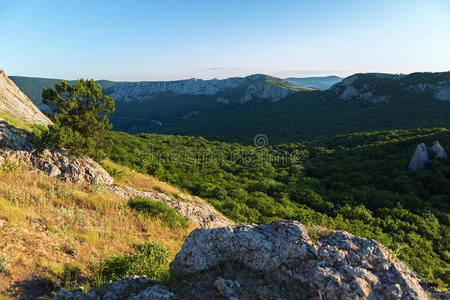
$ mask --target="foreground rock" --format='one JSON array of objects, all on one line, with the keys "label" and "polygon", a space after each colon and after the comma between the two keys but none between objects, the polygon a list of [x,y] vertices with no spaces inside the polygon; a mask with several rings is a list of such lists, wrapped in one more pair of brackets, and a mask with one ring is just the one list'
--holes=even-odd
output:
[{"label": "foreground rock", "polygon": [[65,289],[61,289],[53,299],[57,300],[80,299],[93,300],[108,299],[112,300],[117,299],[144,300],[169,300],[176,299],[175,294],[167,290],[167,288],[163,286],[156,281],[149,280],[144,276],[132,276],[110,283],[105,283],[100,287],[92,290],[88,293],[83,293],[82,289],[76,289],[73,291],[69,291]]},{"label": "foreground rock", "polygon": [[37,151],[29,140],[14,132],[5,125],[0,123],[0,165],[11,164],[25,164],[30,170],[37,171],[41,171],[52,177],[56,177],[64,180],[80,184],[84,183],[89,184],[99,184],[110,185],[114,183],[113,179],[99,164],[88,158],[80,159],[71,158],[68,154],[63,151],[55,150],[45,150],[41,152]]},{"label": "foreground rock", "polygon": [[[324,299],[428,299],[418,281],[418,277],[402,263],[396,260],[389,250],[375,241],[353,236],[346,232],[336,232],[315,242],[309,237],[306,229],[302,224],[292,221],[276,221],[272,223],[258,226],[254,225],[240,225],[214,229],[196,229],[188,237],[169,268],[176,274],[202,273],[220,264],[241,263],[258,272],[270,273],[274,279],[280,279],[286,282],[288,287],[302,285],[317,293]],[[231,295],[238,293],[230,290],[240,288],[234,283],[218,279],[215,286],[223,293]]]},{"label": "foreground rock", "polygon": [[212,207],[205,203],[197,200],[193,200],[190,202],[181,201],[172,198],[163,193],[140,191],[127,186],[123,187],[115,186],[111,186],[110,190],[115,193],[127,198],[140,197],[146,198],[157,201],[164,202],[174,209],[178,214],[186,218],[195,224],[205,228],[213,228],[226,226],[234,224],[232,221],[225,217]]}]

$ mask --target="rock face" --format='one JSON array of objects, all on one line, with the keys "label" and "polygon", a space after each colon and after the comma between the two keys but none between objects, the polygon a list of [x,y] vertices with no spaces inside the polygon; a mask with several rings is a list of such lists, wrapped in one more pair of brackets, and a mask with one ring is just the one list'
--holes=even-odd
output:
[{"label": "rock face", "polygon": [[42,153],[37,151],[29,140],[15,133],[4,124],[0,124],[0,166],[6,163],[19,162],[26,165],[30,169],[36,171],[41,171],[53,177],[57,177],[63,180],[81,184],[81,183],[92,184],[102,184],[109,185],[113,184],[113,179],[99,164],[88,158],[82,159],[78,159],[70,158],[68,154],[62,151],[52,150],[44,150]]},{"label": "rock face", "polygon": [[427,94],[437,100],[443,100],[450,101],[450,72],[443,72],[439,73],[414,73],[407,75],[393,74],[375,73],[355,74],[346,78],[340,82],[331,87],[329,90],[343,100],[350,100],[367,101],[375,103],[378,102],[386,102],[390,100],[392,95],[405,94],[413,97],[417,94]]},{"label": "rock face", "polygon": [[430,151],[434,156],[436,158],[440,158],[447,159],[448,157],[445,151],[441,145],[440,145],[439,141],[435,141],[435,142],[431,148],[430,147]]},{"label": "rock face", "polygon": [[196,200],[190,202],[186,202],[174,199],[162,193],[141,191],[136,190],[130,187],[111,186],[110,190],[125,197],[142,197],[157,201],[164,202],[174,209],[178,214],[186,218],[195,224],[205,228],[213,228],[226,226],[234,224],[232,221],[225,217],[209,205],[203,202]]},{"label": "rock face", "polygon": [[156,281],[149,280],[144,276],[131,276],[120,280],[109,283],[105,283],[100,287],[92,290],[88,293],[83,293],[82,289],[76,289],[72,291],[69,291],[65,289],[61,289],[53,299],[58,300],[78,299],[95,300],[108,299],[112,300],[119,299],[142,300],[176,300],[175,294],[167,290],[168,289]]},{"label": "rock face", "polygon": [[220,79],[203,80],[194,78],[185,80],[171,81],[137,82],[118,82],[112,88],[105,89],[105,93],[112,97],[117,101],[135,101],[139,102],[150,101],[160,96],[169,94],[176,95],[217,95],[217,102],[225,104],[232,102],[236,102],[243,103],[255,98],[267,100],[274,102],[278,101],[295,91],[302,88],[291,88],[269,83],[268,80],[269,76],[260,74],[256,74],[245,77],[237,77],[218,80]]},{"label": "rock face", "polygon": [[0,112],[16,119],[25,124],[38,124],[47,125],[51,123],[51,122],[31,101],[25,94],[21,92],[19,88],[15,85],[13,81],[9,79],[6,73],[0,68]]},{"label": "rock face", "polygon": [[[302,285],[319,292],[322,299],[427,299],[424,291],[418,281],[418,277],[402,263],[396,260],[391,251],[375,241],[357,237],[345,232],[336,232],[315,242],[309,237],[306,229],[302,224],[292,221],[277,221],[264,225],[241,225],[212,229],[196,229],[187,238],[181,249],[170,266],[171,271],[177,274],[201,273],[221,263],[239,262],[257,271],[268,273],[287,281],[287,286]],[[233,283],[221,280],[216,283],[216,288],[229,295],[234,293],[230,290],[239,288]]]},{"label": "rock face", "polygon": [[425,164],[429,159],[428,149],[424,143],[420,143],[422,144],[417,145],[416,149],[409,163],[408,169],[412,171],[422,170],[425,168]]},{"label": "rock face", "polygon": [[409,163],[408,169],[411,171],[419,171],[425,169],[425,163],[431,159],[448,159],[447,155],[444,149],[440,144],[439,141],[435,141],[435,142],[429,151],[424,143],[417,145],[416,149]]}]

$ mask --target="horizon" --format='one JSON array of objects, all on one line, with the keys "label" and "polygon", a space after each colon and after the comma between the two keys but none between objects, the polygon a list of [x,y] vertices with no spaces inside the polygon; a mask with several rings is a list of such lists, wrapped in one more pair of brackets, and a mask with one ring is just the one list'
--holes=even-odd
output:
[{"label": "horizon", "polygon": [[15,76],[64,79],[91,78],[116,81],[164,81],[196,78],[206,80],[216,78],[242,77],[259,73],[281,78],[293,77],[297,78],[331,76],[345,77],[357,73],[376,73],[407,74],[415,72],[442,72],[450,69],[450,40],[442,37],[450,36],[450,2],[441,0],[424,1],[406,1],[367,3],[350,0],[339,3],[332,1],[320,1],[313,3],[302,1],[273,2],[269,1],[195,1],[186,3],[182,1],[119,1],[112,3],[105,1],[68,3],[54,0],[29,2],[25,1],[0,0],[0,32],[3,42],[0,52],[2,67],[8,75]]},{"label": "horizon", "polygon": [[[275,76],[268,74],[256,73],[240,76],[234,76],[219,78],[214,77],[205,79],[205,78],[192,77],[188,78],[183,78],[171,80],[138,80],[134,81],[126,80],[112,80],[105,78],[97,78],[99,79],[91,78],[70,78],[72,79],[64,78],[36,77],[37,76],[27,76],[12,74],[11,75],[6,71],[0,67],[0,70],[4,70],[8,77],[15,77],[32,78],[52,80],[57,80],[74,81],[80,79],[99,81],[124,82],[160,82],[177,81],[194,80],[192,79],[205,81],[210,80],[221,80],[233,78],[243,78],[254,75],[263,75],[275,77]],[[404,73],[392,73],[370,72],[360,72],[354,73],[344,77],[332,74],[328,75],[318,76],[313,76],[281,77],[276,77],[285,80],[289,78],[303,79],[314,78],[339,77],[338,78],[344,79],[353,75],[360,74],[382,74],[405,75],[409,75],[415,73],[441,73],[450,72],[450,69],[445,71],[428,72],[430,71]]]}]

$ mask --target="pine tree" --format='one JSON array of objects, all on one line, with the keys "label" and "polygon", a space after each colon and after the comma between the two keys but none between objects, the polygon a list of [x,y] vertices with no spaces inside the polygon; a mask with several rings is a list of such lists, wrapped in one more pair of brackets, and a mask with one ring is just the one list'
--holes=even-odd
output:
[{"label": "pine tree", "polygon": [[66,81],[55,84],[55,89],[44,88],[42,95],[43,102],[49,106],[51,110],[48,114],[54,124],[47,127],[41,126],[37,126],[35,130],[33,139],[39,148],[46,147],[63,149],[76,156],[89,156],[95,159],[100,159],[105,155],[103,150],[106,142],[108,134],[112,127],[109,121],[110,114],[114,112],[115,106],[114,100],[108,96],[103,96],[101,87],[96,84],[94,80],[89,80],[79,79],[73,86]]}]

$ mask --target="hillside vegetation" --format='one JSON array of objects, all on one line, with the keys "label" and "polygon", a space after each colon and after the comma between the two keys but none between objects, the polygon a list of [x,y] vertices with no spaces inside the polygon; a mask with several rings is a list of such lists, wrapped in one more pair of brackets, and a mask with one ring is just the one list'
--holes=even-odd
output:
[{"label": "hillside vegetation", "polygon": [[150,174],[206,199],[224,214],[237,222],[265,223],[278,218],[297,220],[308,225],[321,225],[334,229],[346,230],[356,235],[375,239],[390,248],[415,271],[424,277],[448,284],[450,280],[449,265],[449,251],[450,165],[448,161],[434,161],[425,172],[411,172],[406,168],[417,144],[423,142],[430,146],[437,139],[448,150],[450,145],[450,130],[442,128],[434,129],[398,130],[347,135],[341,135],[334,138],[260,148],[219,142],[212,142],[202,138],[145,134],[135,135],[116,132],[111,133],[112,146],[106,152],[112,160],[141,172]]},{"label": "hillside vegetation", "polygon": [[[8,161],[0,170],[0,260],[0,296],[21,297],[27,299],[50,294],[57,287],[73,288],[79,284],[88,289],[110,279],[116,279],[111,270],[120,276],[128,275],[112,267],[116,266],[133,273],[133,268],[138,267],[144,257],[134,255],[134,247],[153,247],[151,243],[157,243],[161,249],[162,261],[159,269],[153,269],[154,278],[160,279],[167,275],[169,261],[179,250],[184,240],[193,227],[174,226],[173,220],[178,220],[172,209],[166,207],[153,207],[160,212],[151,216],[145,211],[133,209],[128,203],[128,199],[120,197],[103,189],[99,186],[82,186],[61,181],[42,174],[31,173],[19,163]],[[134,262],[134,265],[127,266],[126,262]],[[157,184],[156,179],[146,179]],[[165,251],[169,255],[164,259]],[[168,214],[171,219],[164,218]],[[138,272],[145,272],[145,268]]]}]

